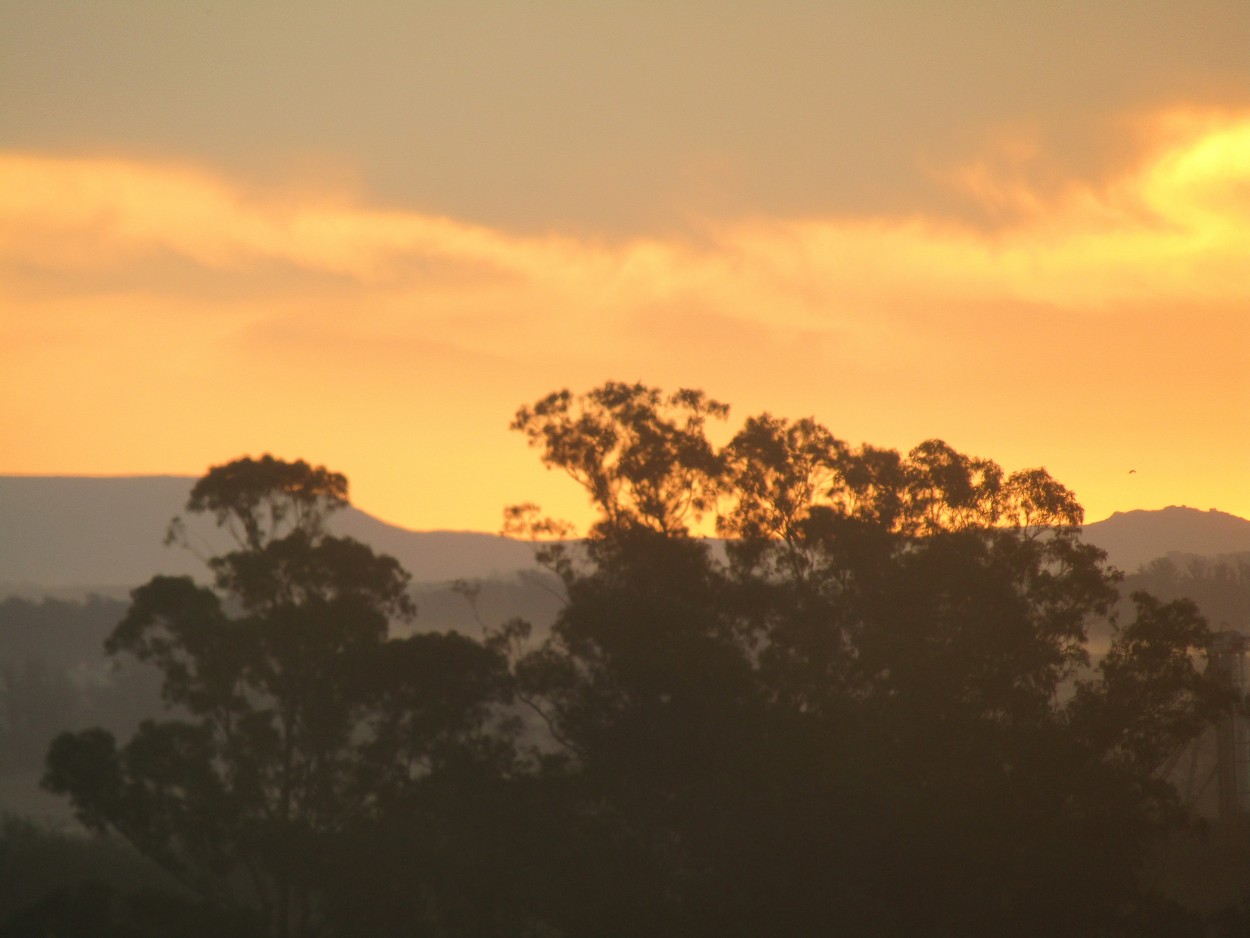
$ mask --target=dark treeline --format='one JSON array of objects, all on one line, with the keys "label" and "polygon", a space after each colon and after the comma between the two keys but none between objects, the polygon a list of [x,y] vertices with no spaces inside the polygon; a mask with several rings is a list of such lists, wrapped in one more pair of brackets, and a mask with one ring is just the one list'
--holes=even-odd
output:
[{"label": "dark treeline", "polygon": [[[584,488],[599,518],[582,540],[529,505],[508,510],[509,531],[530,535],[562,598],[554,626],[539,640],[521,618],[499,622],[483,636],[412,630],[408,573],[360,543],[325,534],[325,516],[346,504],[347,480],[327,469],[262,457],[215,467],[193,488],[187,511],[209,515],[234,537],[235,549],[211,560],[212,587],[160,576],[139,589],[106,644],[110,654],[155,666],[168,712],[121,741],[104,728],[63,733],[48,752],[44,786],[67,797],[86,827],[123,839],[169,874],[162,894],[83,884],[20,911],[0,934],[76,934],[74,922],[89,918],[93,935],[370,936],[1095,936],[1202,935],[1240,921],[1208,922],[1157,892],[1147,874],[1152,853],[1186,824],[1184,809],[1160,768],[1235,701],[1194,663],[1210,632],[1192,603],[1135,594],[1097,668],[1088,668],[1087,625],[1121,603],[1118,576],[1079,535],[1082,513],[1072,494],[1040,469],[1012,473],[932,440],[907,453],[846,445],[814,421],[754,416],[719,450],[706,432],[728,409],[703,395],[610,383],[582,396],[557,393],[517,412],[513,428]],[[720,560],[690,530],[706,517],[728,541]]]},{"label": "dark treeline", "polygon": [[1122,590],[1146,591],[1166,600],[1185,598],[1193,599],[1214,628],[1250,631],[1250,553],[1230,554],[1211,557],[1174,553],[1145,564],[1137,571],[1125,577]]},{"label": "dark treeline", "polygon": [[[160,671],[130,657],[107,656],[103,643],[129,608],[129,602],[92,594],[83,599],[9,597],[0,602],[0,785],[8,784],[0,800],[0,812],[22,809],[28,789],[35,795],[50,741],[63,730],[100,725],[120,736],[129,736],[142,720],[160,712]],[[510,577],[470,582],[412,583],[409,591],[420,616],[409,625],[423,631],[452,630],[480,636],[484,624],[519,615],[534,623],[537,630],[546,630],[559,607],[558,580],[537,571],[523,571]],[[391,633],[402,636],[401,622]]]},{"label": "dark treeline", "polygon": [[128,608],[124,602],[93,595],[82,602],[46,598],[38,602],[11,596],[0,603],[0,777],[41,772],[50,740],[56,731],[105,722],[113,731],[129,733],[159,706],[159,676],[133,663],[108,662],[101,654],[103,642]]}]

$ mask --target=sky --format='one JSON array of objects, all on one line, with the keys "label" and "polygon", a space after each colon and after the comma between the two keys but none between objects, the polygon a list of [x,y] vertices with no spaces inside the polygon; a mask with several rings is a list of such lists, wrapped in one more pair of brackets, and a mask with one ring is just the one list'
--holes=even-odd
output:
[{"label": "sky", "polygon": [[1177,504],[1250,516],[1250,6],[1242,0],[1047,0],[737,0],[268,2],[0,0],[0,474],[78,475],[201,474],[211,465],[268,452],[345,472],[358,507],[404,528],[498,531],[504,506],[528,500],[584,525],[585,499],[507,427],[517,408],[561,387],[583,392],[609,379],[702,390],[734,407],[720,440],[748,415],[815,416],[846,442],[906,449],[934,436],[1010,470],[1043,466],[1077,493],[1090,522],[1120,511]]}]

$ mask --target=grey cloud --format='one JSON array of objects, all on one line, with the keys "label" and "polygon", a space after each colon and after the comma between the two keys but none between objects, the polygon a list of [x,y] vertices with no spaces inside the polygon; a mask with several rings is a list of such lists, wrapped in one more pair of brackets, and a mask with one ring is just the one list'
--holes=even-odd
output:
[{"label": "grey cloud", "polygon": [[677,227],[690,217],[709,214],[863,214],[970,210],[932,179],[932,169],[969,157],[993,128],[1008,123],[1036,125],[1060,170],[1096,176],[1119,153],[1105,121],[1114,114],[1183,101],[1250,106],[1250,12],[1241,0],[1143,0],[1130,4],[1018,0],[931,2],[560,3],[306,2],[296,5],[242,2],[118,3],[2,0],[0,21],[0,146],[151,155],[201,162],[260,181],[281,179],[295,161],[319,159],[359,164],[360,182],[373,199],[485,223],[534,230],[554,227],[621,232]]}]

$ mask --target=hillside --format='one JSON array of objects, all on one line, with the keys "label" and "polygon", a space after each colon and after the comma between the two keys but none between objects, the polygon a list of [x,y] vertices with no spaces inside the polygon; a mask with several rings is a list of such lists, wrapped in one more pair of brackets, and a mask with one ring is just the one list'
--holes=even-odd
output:
[{"label": "hillside", "polygon": [[1115,513],[1105,520],[1086,525],[1084,533],[1086,540],[1107,551],[1111,562],[1126,572],[1133,573],[1142,565],[1171,553],[1211,556],[1250,552],[1250,521],[1215,509],[1206,511],[1180,506],[1173,506],[1154,511],[1140,510]]},{"label": "hillside", "polygon": [[[142,669],[119,672],[101,654],[102,639],[125,610],[125,592],[157,573],[203,575],[203,565],[190,551],[162,545],[166,524],[181,510],[194,480],[186,477],[91,478],[0,477],[0,659],[6,666],[7,717],[0,718],[0,809],[65,820],[65,804],[40,794],[36,786],[43,754],[52,735],[70,725],[102,723],[126,733],[141,715],[157,706],[155,686]],[[394,527],[353,508],[336,515],[333,527],[399,559],[418,582],[413,594],[420,612],[413,628],[478,633],[484,623],[497,624],[518,614],[543,631],[559,614],[558,584],[535,572],[529,545],[496,536],[463,532],[416,532]],[[1177,552],[1205,556],[1250,551],[1250,522],[1224,513],[1173,508],[1119,514],[1086,527],[1087,539],[1108,551],[1113,562],[1130,573],[1154,558]],[[1164,597],[1192,595],[1222,627],[1245,627],[1245,577],[1231,581],[1214,560],[1211,569],[1186,561],[1175,568],[1163,563],[1125,585],[1154,590]],[[210,523],[194,526],[190,537],[206,557],[225,548],[226,542]],[[471,603],[450,588],[447,580],[478,577],[486,581]],[[32,597],[57,593],[76,602],[5,600],[14,593]],[[113,598],[80,601],[89,591]]]},{"label": "hillside", "polygon": [[[147,581],[154,573],[203,575],[203,565],[191,551],[162,545],[168,521],[182,510],[194,478],[169,476],[108,478],[0,476],[0,594],[95,590],[115,594]],[[399,559],[418,582],[438,583],[454,579],[505,576],[534,566],[529,545],[491,534],[447,531],[416,532],[393,526],[352,507],[332,517],[333,532],[351,536]],[[1111,562],[1127,572],[1170,552],[1210,556],[1250,551],[1250,521],[1222,512],[1171,506],[1162,510],[1122,512],[1085,527],[1085,539],[1107,551]],[[207,557],[228,547],[223,535],[203,520],[191,528],[191,544]]]},{"label": "hillside", "polygon": [[[184,508],[194,478],[169,476],[109,478],[0,476],[0,594],[92,588],[107,594],[143,583],[156,574],[203,576],[204,566],[192,551],[163,545],[167,523]],[[399,559],[417,581],[429,582],[500,575],[534,567],[530,545],[489,534],[445,531],[415,532],[389,525],[353,507],[332,516],[331,527],[336,534],[351,536]],[[202,556],[210,556],[228,547],[228,541],[207,521],[191,526],[189,542]]]}]

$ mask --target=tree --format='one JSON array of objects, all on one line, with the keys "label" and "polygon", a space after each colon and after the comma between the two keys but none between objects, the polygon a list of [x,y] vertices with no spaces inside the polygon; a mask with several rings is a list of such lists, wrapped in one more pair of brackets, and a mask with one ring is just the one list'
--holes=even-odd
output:
[{"label": "tree", "polygon": [[[106,642],[110,655],[129,654],[160,669],[169,720],[145,722],[124,746],[102,729],[60,735],[49,750],[44,787],[69,796],[81,821],[91,829],[116,832],[175,875],[186,888],[219,907],[252,910],[262,934],[292,937],[334,930],[342,914],[376,898],[378,870],[361,879],[351,864],[397,803],[420,808],[424,793],[446,788],[445,775],[488,777],[512,757],[507,733],[496,722],[497,706],[507,695],[499,652],[455,634],[392,637],[389,624],[413,617],[407,574],[396,561],[352,540],[326,534],[325,518],[348,503],[345,477],[320,467],[266,457],[214,467],[193,487],[187,509],[210,516],[235,539],[236,549],[210,560],[211,588],[184,578],[157,577],[133,593],[129,611]],[[419,894],[426,923],[443,915],[437,891],[422,871],[430,866],[428,852],[399,864],[393,874]]]},{"label": "tree", "polygon": [[585,489],[593,505],[600,511],[602,531],[644,528],[670,534],[684,532],[686,521],[707,511],[713,501],[718,467],[715,453],[704,432],[708,419],[722,419],[728,412],[726,405],[707,398],[702,392],[684,389],[668,396],[644,385],[609,382],[579,398],[566,391],[556,392],[517,412],[511,427],[525,434],[531,444],[541,447],[544,465],[564,470]]},{"label": "tree", "polygon": [[[1135,934],[1156,907],[1140,876],[1145,853],[1181,817],[1174,791],[1156,775],[1167,755],[1230,704],[1226,694],[1194,665],[1209,632],[1192,606],[1139,599],[1136,617],[1121,626],[1110,654],[1092,671],[1086,649],[1087,625],[1115,608],[1118,575],[1080,535],[1081,509],[1072,493],[1040,469],[1011,473],[931,439],[907,453],[844,444],[816,421],[753,416],[720,452],[704,436],[705,417],[726,413],[699,393],[610,384],[581,396],[562,391],[518,412],[515,423],[549,466],[561,468],[584,487],[599,516],[581,548],[547,545],[545,554],[569,596],[547,642],[515,663],[520,693],[542,712],[567,758],[557,768],[585,830],[618,878],[610,889],[588,878],[572,888],[595,901],[558,912],[571,933],[716,935]],[[727,540],[725,562],[689,533],[690,518],[712,509]],[[530,522],[538,534],[558,529],[552,522]]]},{"label": "tree", "polygon": [[[1107,655],[1093,668],[1085,646],[1090,622],[1117,612],[1119,576],[1082,537],[1076,496],[1041,469],[1012,472],[931,439],[907,453],[844,443],[816,421],[755,415],[720,449],[706,432],[728,409],[699,392],[610,383],[581,396],[560,391],[518,411],[512,426],[583,488],[599,516],[582,541],[529,505],[509,511],[509,525],[547,538],[538,555],[560,577],[567,600],[547,638],[530,648],[525,624],[513,620],[480,643],[454,634],[395,637],[389,625],[414,613],[398,563],[326,531],[325,518],[346,503],[346,480],[324,469],[266,458],[215,467],[196,486],[187,505],[233,534],[236,549],[210,560],[212,586],[161,576],[140,588],[107,644],[160,670],[168,719],[148,722],[124,745],[100,729],[59,736],[48,755],[45,785],[68,796],[89,828],[117,832],[165,867],[237,934],[293,935],[684,936],[1138,935],[1180,930],[1186,916],[1151,893],[1142,875],[1144,857],[1184,816],[1160,770],[1172,752],[1231,704],[1227,689],[1195,665],[1209,630],[1192,605],[1137,596]],[[89,889],[73,895],[73,909],[128,929],[146,905]],[[713,514],[725,549],[694,536],[690,526]],[[521,707],[537,714],[547,736],[518,737]],[[29,922],[59,922],[56,903],[33,912]],[[169,922],[205,921],[162,905]]]}]

